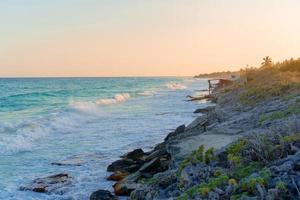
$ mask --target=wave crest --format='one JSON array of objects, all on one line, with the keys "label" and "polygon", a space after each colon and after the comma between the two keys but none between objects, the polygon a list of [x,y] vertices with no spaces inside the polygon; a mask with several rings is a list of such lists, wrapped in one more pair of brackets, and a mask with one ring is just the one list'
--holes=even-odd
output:
[{"label": "wave crest", "polygon": [[115,98],[100,99],[96,101],[96,104],[101,105],[107,105],[119,103],[123,102],[129,99],[130,98],[130,94],[126,93],[119,93],[121,94],[117,94],[113,97]]},{"label": "wave crest", "polygon": [[0,155],[9,155],[20,152],[25,151],[30,151],[32,147],[32,143],[36,140],[41,138],[44,137],[49,134],[49,129],[44,127],[43,125],[36,122],[24,122],[20,123],[15,124],[17,125],[7,124],[0,124],[1,126],[1,132],[6,133],[4,132],[8,132],[11,134],[5,134],[5,136],[3,135],[0,139]]},{"label": "wave crest", "polygon": [[87,101],[88,102],[80,101],[70,101],[69,106],[74,109],[81,112],[85,113],[98,114],[100,110],[100,109],[95,103]]},{"label": "wave crest", "polygon": [[183,90],[187,88],[185,85],[178,83],[170,82],[172,83],[167,83],[166,86],[168,89],[175,90]]}]

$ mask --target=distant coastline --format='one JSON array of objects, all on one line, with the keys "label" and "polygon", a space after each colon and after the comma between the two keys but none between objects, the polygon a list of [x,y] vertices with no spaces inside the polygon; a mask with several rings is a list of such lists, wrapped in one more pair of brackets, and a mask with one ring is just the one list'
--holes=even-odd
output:
[{"label": "distant coastline", "polygon": [[229,71],[225,71],[223,72],[219,72],[207,73],[195,75],[194,78],[212,78],[225,79],[229,79],[233,76],[236,76],[240,74],[240,72],[238,71],[232,71],[234,72]]}]

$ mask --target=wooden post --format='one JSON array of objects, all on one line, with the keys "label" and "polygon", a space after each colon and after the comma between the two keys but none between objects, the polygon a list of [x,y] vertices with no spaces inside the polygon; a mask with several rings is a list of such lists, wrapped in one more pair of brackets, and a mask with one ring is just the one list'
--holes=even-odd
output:
[{"label": "wooden post", "polygon": [[208,80],[209,88],[209,94],[211,94],[211,80]]}]

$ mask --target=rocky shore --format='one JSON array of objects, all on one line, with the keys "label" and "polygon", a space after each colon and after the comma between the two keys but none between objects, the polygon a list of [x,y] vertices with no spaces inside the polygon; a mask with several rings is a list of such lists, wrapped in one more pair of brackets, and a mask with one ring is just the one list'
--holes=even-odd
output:
[{"label": "rocky shore", "polygon": [[[246,104],[240,103],[239,99],[243,91],[240,87],[232,86],[230,87],[222,88],[215,92],[213,101],[217,104],[204,108],[198,109],[194,113],[203,113],[190,124],[177,127],[175,131],[168,134],[162,143],[156,145],[152,151],[146,153],[141,149],[134,150],[124,155],[118,160],[109,165],[106,170],[113,173],[106,179],[114,181],[113,188],[116,196],[126,196],[131,200],[156,199],[269,199],[300,199],[300,140],[299,136],[300,130],[300,97],[297,89],[295,95],[285,99],[275,96],[266,101],[264,100],[254,104]],[[278,119],[272,115],[286,112],[286,110],[293,110]],[[94,198],[90,199],[107,199],[102,197]],[[112,195],[111,200],[117,197]]]}]

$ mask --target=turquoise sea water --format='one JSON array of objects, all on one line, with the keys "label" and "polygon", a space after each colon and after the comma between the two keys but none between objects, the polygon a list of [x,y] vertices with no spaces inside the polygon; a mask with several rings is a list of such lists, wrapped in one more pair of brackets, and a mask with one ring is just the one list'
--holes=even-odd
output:
[{"label": "turquoise sea water", "polygon": [[[0,79],[0,199],[87,199],[90,193],[98,189],[111,189],[111,182],[104,180],[107,175],[106,166],[111,162],[127,151],[141,147],[148,150],[156,143],[161,142],[167,133],[181,124],[191,122],[195,115],[191,112],[202,103],[184,102],[186,95],[194,93],[196,89],[203,89],[207,87],[206,81],[189,78],[161,78],[50,78]],[[66,172],[73,177],[71,185],[54,194],[41,194],[28,191],[20,191],[18,188],[36,178],[61,172]],[[63,160],[76,155],[82,162],[82,166],[59,166],[51,165],[52,162]]]}]

